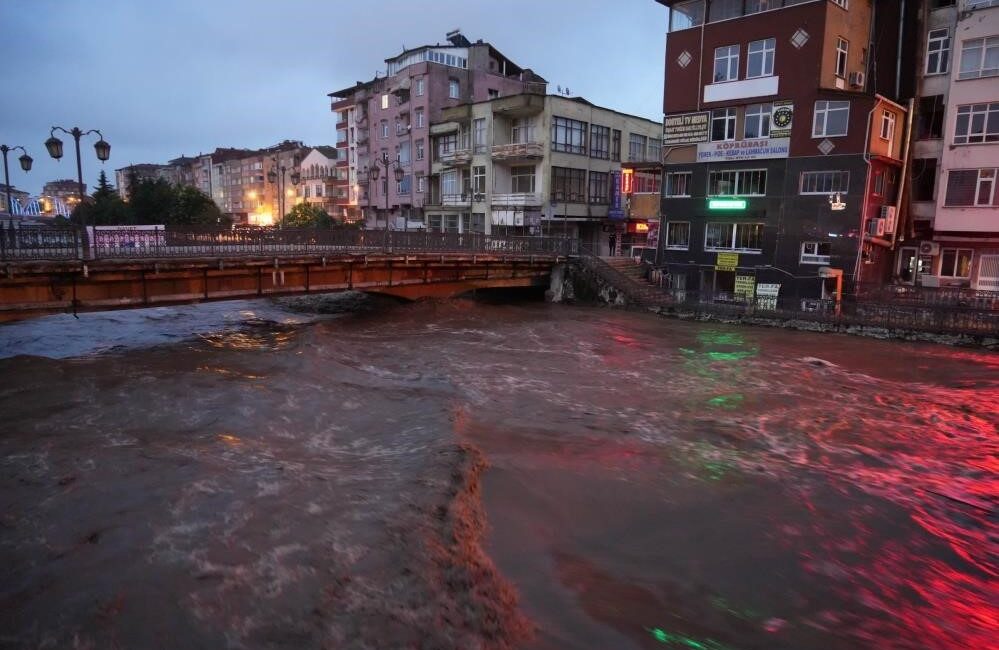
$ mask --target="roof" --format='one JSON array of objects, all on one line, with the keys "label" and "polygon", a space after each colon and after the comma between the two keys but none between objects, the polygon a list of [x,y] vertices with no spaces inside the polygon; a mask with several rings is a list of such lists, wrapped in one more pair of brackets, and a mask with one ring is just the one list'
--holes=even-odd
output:
[{"label": "roof", "polygon": [[327,145],[320,145],[312,147],[312,148],[318,151],[327,157],[335,160],[338,156],[336,147]]}]

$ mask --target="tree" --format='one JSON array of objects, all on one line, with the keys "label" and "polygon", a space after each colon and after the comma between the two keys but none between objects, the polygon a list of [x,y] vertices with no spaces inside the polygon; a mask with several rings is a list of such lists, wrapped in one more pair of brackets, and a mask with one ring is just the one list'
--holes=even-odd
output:
[{"label": "tree", "polygon": [[303,202],[295,205],[287,215],[282,219],[281,224],[284,227],[321,228],[330,228],[333,224],[333,220],[327,212],[317,206]]},{"label": "tree", "polygon": [[88,226],[125,224],[132,223],[128,208],[108,180],[103,169],[100,173],[96,189],[91,196],[76,207],[69,220],[75,224],[81,225],[85,222]]},{"label": "tree", "polygon": [[211,198],[196,188],[188,186],[175,186],[174,195],[168,223],[175,224],[206,225],[227,225],[231,224],[231,218],[223,215],[221,211]]},{"label": "tree", "polygon": [[129,185],[129,200],[128,204],[133,223],[147,225],[164,225],[169,223],[175,195],[173,186],[167,181],[163,179],[138,179],[133,177]]}]

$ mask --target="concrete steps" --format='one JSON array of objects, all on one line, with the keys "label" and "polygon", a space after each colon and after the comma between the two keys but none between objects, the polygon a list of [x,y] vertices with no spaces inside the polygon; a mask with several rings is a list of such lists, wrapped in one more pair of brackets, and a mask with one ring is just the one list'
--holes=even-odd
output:
[{"label": "concrete steps", "polygon": [[634,301],[645,307],[663,306],[670,303],[669,297],[658,287],[648,282],[642,265],[627,257],[602,257],[601,260],[614,270],[622,285],[619,288]]}]

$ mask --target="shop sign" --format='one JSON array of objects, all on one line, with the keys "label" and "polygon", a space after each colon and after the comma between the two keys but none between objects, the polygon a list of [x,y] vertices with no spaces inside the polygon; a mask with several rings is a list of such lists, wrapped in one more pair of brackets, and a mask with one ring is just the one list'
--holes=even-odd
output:
[{"label": "shop sign", "polygon": [[701,143],[697,145],[697,163],[763,159],[788,158],[790,138],[784,137],[782,138],[765,138],[745,140],[720,141]]},{"label": "shop sign", "polygon": [[734,291],[736,295],[741,295],[751,299],[754,295],[755,283],[755,276],[749,275],[737,275],[735,278],[735,286]]},{"label": "shop sign", "polygon": [[624,212],[622,208],[622,175],[620,171],[611,171],[610,198],[610,206],[608,212],[608,218],[613,219],[624,219]]},{"label": "shop sign", "polygon": [[738,265],[739,253],[718,252],[715,267],[717,271],[734,271]]},{"label": "shop sign", "polygon": [[773,101],[771,114],[769,134],[770,138],[776,138],[789,137],[791,133],[793,120],[793,102],[789,100]]}]

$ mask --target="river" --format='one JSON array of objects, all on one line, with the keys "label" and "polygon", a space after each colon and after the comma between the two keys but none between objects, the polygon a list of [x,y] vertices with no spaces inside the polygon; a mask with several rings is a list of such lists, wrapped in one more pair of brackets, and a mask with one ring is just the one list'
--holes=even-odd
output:
[{"label": "river", "polygon": [[787,650],[987,648],[999,637],[999,433],[999,355],[975,350],[693,322],[588,307],[455,300],[356,307],[336,315],[309,316],[263,300],[46,318],[0,326],[0,648],[243,648],[600,649]]}]

